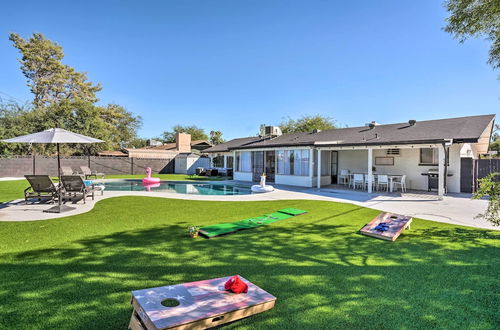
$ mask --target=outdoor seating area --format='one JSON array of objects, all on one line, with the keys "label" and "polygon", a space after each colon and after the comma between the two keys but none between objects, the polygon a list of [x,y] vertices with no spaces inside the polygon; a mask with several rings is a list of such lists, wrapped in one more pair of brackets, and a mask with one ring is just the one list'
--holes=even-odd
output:
[{"label": "outdoor seating area", "polygon": [[91,197],[94,201],[95,192],[100,191],[102,196],[105,190],[99,185],[95,185],[91,180],[85,180],[79,175],[62,175],[60,179],[60,183],[55,183],[49,175],[26,175],[25,177],[30,186],[24,190],[24,197],[26,205],[30,200],[32,203],[37,202],[48,202],[53,203],[58,202],[60,198],[62,202],[69,200],[75,202],[82,200],[86,204],[86,198]]},{"label": "outdoor seating area", "polygon": [[83,177],[85,179],[95,178],[96,179],[105,179],[105,173],[93,171],[87,166],[81,166],[79,167],[79,171],[74,171],[72,167],[68,166],[61,166],[60,171],[62,175],[79,175]]},{"label": "outdoor seating area", "polygon": [[407,189],[406,179],[407,175],[403,174],[394,174],[372,173],[371,183],[370,181],[368,173],[351,172],[350,170],[342,169],[338,178],[338,184],[343,185],[351,189],[366,191],[370,184],[373,191],[379,191],[394,192],[399,190],[406,193]]},{"label": "outdoor seating area", "polygon": [[217,167],[212,167],[208,168],[198,167],[196,170],[195,174],[199,176],[205,176],[212,177],[223,176],[227,177],[233,175],[233,169],[231,168]]}]

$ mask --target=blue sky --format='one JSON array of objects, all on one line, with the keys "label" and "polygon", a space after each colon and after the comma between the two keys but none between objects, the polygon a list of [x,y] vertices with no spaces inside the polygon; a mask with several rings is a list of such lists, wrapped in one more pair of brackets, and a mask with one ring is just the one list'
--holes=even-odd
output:
[{"label": "blue sky", "polygon": [[261,123],[278,124],[284,116],[297,117],[308,114],[321,114],[335,118],[342,125],[357,126],[373,120],[383,123],[401,122],[413,118],[419,120],[456,116],[496,113],[500,107],[498,74],[487,65],[488,42],[481,40],[471,40],[461,45],[442,29],[447,14],[439,0],[355,1],[252,1],[248,0],[210,1],[48,1],[7,1],[2,4],[0,15],[0,91],[22,100],[30,100],[31,96],[17,61],[19,55],[8,39],[9,32],[16,32],[25,37],[37,31],[63,46],[66,56],[64,62],[89,75],[90,80],[101,83],[104,89],[98,94],[102,103],[116,103],[143,117],[142,137],[154,137],[176,124],[197,125],[207,130],[220,129],[226,139],[256,134]]}]

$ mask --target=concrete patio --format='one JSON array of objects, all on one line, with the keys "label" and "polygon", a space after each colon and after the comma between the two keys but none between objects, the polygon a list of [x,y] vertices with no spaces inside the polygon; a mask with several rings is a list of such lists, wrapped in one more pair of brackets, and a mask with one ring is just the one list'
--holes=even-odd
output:
[{"label": "concrete patio", "polygon": [[43,213],[43,210],[49,208],[53,204],[25,204],[23,199],[0,204],[0,221],[27,221],[44,220],[65,217],[90,211],[94,207],[95,203],[103,199],[122,196],[142,196],[214,201],[249,201],[305,199],[331,201],[347,203],[384,211],[403,214],[434,221],[480,228],[500,230],[482,219],[473,217],[485,210],[487,204],[487,200],[471,200],[470,195],[462,194],[450,194],[441,200],[437,195],[420,192],[396,193],[371,193],[327,187],[319,190],[315,188],[303,188],[287,186],[277,186],[275,192],[263,194],[239,195],[190,195],[165,192],[127,191],[105,191],[104,196],[97,194],[94,201],[88,199],[85,205],[81,201],[74,205],[77,209],[61,214]]}]

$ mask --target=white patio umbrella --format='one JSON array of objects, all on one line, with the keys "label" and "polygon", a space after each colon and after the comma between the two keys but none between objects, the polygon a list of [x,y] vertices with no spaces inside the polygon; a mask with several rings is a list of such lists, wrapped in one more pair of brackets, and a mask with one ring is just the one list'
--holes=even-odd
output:
[{"label": "white patio umbrella", "polygon": [[[104,141],[79,134],[59,128],[52,128],[47,130],[40,132],[30,134],[9,139],[1,140],[2,142],[11,143],[28,143],[51,144],[56,144],[57,148],[57,158],[59,182],[61,182],[60,150],[59,145],[62,143],[100,143]],[[59,198],[58,205],[44,211],[44,212],[59,213],[75,209],[61,204],[61,191],[59,188]]]}]

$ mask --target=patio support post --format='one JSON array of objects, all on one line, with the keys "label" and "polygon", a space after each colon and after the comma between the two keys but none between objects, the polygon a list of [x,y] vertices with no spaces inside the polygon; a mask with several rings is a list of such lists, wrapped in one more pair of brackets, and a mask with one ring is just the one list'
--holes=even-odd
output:
[{"label": "patio support post", "polygon": [[439,146],[438,149],[438,195],[442,197],[445,193],[445,147],[443,146]]},{"label": "patio support post", "polygon": [[370,148],[367,149],[368,155],[368,166],[367,185],[367,191],[368,193],[372,193],[372,189],[373,173],[372,169],[373,167],[372,160],[373,162],[373,150]]},{"label": "patio support post", "polygon": [[227,154],[224,154],[223,158],[224,156],[224,160],[223,167],[226,168],[227,168]]},{"label": "patio support post", "polygon": [[317,152],[317,185],[317,189],[320,189],[321,185],[321,150],[322,149],[318,149]]},{"label": "patio support post", "polygon": [[209,157],[210,162],[209,167],[213,167],[213,157],[211,154]]},{"label": "patio support post", "polygon": [[315,149],[311,148],[309,150],[309,176],[311,187],[314,187],[313,176],[314,164],[314,160],[313,155],[314,157],[314,150]]}]

